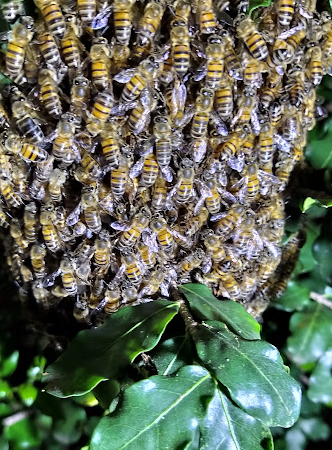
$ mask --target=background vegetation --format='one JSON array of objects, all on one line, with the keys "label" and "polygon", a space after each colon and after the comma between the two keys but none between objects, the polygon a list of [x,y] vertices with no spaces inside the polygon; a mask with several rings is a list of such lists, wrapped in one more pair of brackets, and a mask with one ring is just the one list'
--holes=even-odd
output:
[{"label": "background vegetation", "polygon": [[[238,419],[242,427],[236,431],[241,450],[272,449],[273,444],[267,427],[271,427],[275,449],[280,450],[331,449],[332,424],[332,211],[329,207],[332,203],[332,78],[326,77],[320,89],[327,115],[310,134],[306,151],[306,165],[302,173],[297,173],[291,200],[287,206],[288,217],[286,241],[300,229],[304,228],[306,236],[295,271],[284,295],[273,300],[263,316],[261,333],[264,340],[276,346],[303,392],[300,418],[293,426],[285,429],[274,425],[289,426],[297,414],[295,401],[289,423],[282,423],[277,401],[271,401],[275,409],[271,417],[261,416],[259,411],[245,413],[235,405],[240,403],[235,391],[220,372],[220,367],[211,367],[210,355],[216,355],[220,358],[220,349],[200,348],[199,343],[206,328],[197,328],[201,334],[195,341],[196,328],[184,310],[178,315],[179,304],[169,302],[168,308],[161,302],[153,312],[160,317],[147,325],[148,335],[139,339],[140,331],[134,336],[135,348],[130,349],[130,355],[122,355],[129,346],[128,339],[123,347],[113,347],[110,353],[102,354],[101,361],[108,361],[107,374],[91,372],[92,359],[86,358],[87,364],[80,373],[75,372],[76,344],[91,354],[98,353],[99,337],[85,332],[81,333],[62,358],[56,360],[78,330],[56,331],[52,325],[45,326],[37,321],[33,311],[28,314],[18,299],[15,286],[9,284],[5,265],[1,270],[0,301],[0,450],[15,449],[79,449],[87,447],[93,434],[91,449],[98,448],[99,438],[115,437],[116,433],[109,431],[108,418],[103,416],[114,411],[113,420],[123,426],[121,415],[131,424],[144,416],[152,404],[165,401],[167,385],[162,385],[175,379],[170,376],[177,371],[178,383],[185,389],[185,380],[206,380],[205,390],[178,407],[177,413],[182,423],[177,425],[189,435],[195,431],[184,428],[194,416],[203,424],[203,444],[200,448],[213,449],[213,439],[218,442],[218,428],[215,424],[220,414],[215,391],[223,401],[230,417]],[[189,287],[185,293],[196,320],[216,320],[209,323],[221,342],[226,342],[225,324],[234,332],[233,336],[245,346],[244,352],[249,353],[248,347],[253,343],[271,351],[267,344],[260,340],[258,326],[241,310],[237,311],[241,324],[227,320],[227,301],[224,309],[217,307],[204,291],[203,305],[200,291],[191,292]],[[276,355],[275,374],[266,372],[278,390],[282,391],[282,386],[276,378],[285,376],[281,362]],[[146,396],[145,411],[132,416],[125,410],[132,400],[136,404]],[[152,401],[141,389],[158,373],[154,379],[160,394],[152,390]],[[208,393],[211,395],[206,403],[208,414],[204,416],[197,399]],[[174,425],[169,429],[168,442],[179,435],[171,416],[164,419]],[[112,322],[98,334],[109,339],[113,327]],[[175,443],[172,448],[197,448],[197,439],[186,447]],[[132,307],[120,314],[130,323]],[[208,301],[214,316],[210,317],[204,306]],[[284,385],[285,393],[292,385],[289,376]],[[47,392],[42,392],[46,385],[42,375],[47,370]],[[221,423],[219,429],[221,433],[225,424]],[[84,358],[84,350],[78,356]]]}]

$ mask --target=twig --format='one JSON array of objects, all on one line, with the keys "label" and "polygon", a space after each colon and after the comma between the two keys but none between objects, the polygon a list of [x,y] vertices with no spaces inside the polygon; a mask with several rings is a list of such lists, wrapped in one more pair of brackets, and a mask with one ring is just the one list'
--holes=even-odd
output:
[{"label": "twig", "polygon": [[196,328],[198,324],[194,319],[190,312],[189,308],[187,306],[185,301],[181,296],[181,295],[178,290],[178,289],[174,287],[175,286],[171,287],[171,292],[172,298],[180,304],[179,311],[179,312],[185,323],[186,328],[190,333]]},{"label": "twig", "polygon": [[310,298],[315,301],[321,304],[322,304],[330,309],[332,309],[332,301],[330,301],[325,297],[322,295],[315,292],[311,292],[310,294]]}]

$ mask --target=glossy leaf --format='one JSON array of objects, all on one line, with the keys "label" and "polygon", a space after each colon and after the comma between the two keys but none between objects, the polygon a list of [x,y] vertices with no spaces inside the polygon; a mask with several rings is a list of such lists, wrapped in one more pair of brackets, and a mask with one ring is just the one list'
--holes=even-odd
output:
[{"label": "glossy leaf", "polygon": [[65,397],[84,394],[92,389],[102,380],[116,378],[141,352],[151,350],[158,342],[166,326],[178,311],[178,303],[163,300],[159,300],[139,305],[121,309],[110,317],[103,325],[95,329],[81,331],[70,344],[67,349],[47,370],[46,380],[48,384],[46,390],[53,395],[60,397]]},{"label": "glossy leaf", "polygon": [[207,286],[198,283],[196,284],[186,284],[179,287],[179,291],[184,294],[189,302],[195,317],[202,320],[215,320],[223,322],[234,332],[245,339],[252,340],[260,339],[260,326],[244,308],[242,305],[231,300],[218,300]]},{"label": "glossy leaf", "polygon": [[328,237],[320,237],[315,243],[313,247],[313,256],[318,263],[316,270],[324,281],[329,284],[332,284],[332,267],[331,263],[332,257],[332,252],[331,239],[328,235]]},{"label": "glossy leaf", "polygon": [[18,351],[14,351],[11,355],[3,358],[0,365],[0,377],[7,377],[11,375],[15,370],[17,366],[19,357],[19,353]]},{"label": "glossy leaf", "polygon": [[309,383],[308,396],[311,401],[317,403],[322,403],[328,406],[332,407],[332,348],[324,354],[323,355],[318,362],[310,377]]},{"label": "glossy leaf", "polygon": [[225,325],[218,322],[208,322],[204,325],[198,325],[197,329],[193,331],[193,337],[195,341],[198,354],[204,365],[214,372],[219,381],[227,388],[233,400],[247,413],[254,417],[260,419],[266,426],[275,426],[290,427],[297,419],[299,414],[301,395],[300,387],[294,379],[288,375],[284,367],[282,359],[277,349],[273,346],[263,341],[248,341],[240,338],[227,329]]},{"label": "glossy leaf", "polygon": [[83,427],[86,420],[86,413],[83,408],[72,403],[68,402],[65,409],[65,417],[62,419],[56,421],[53,428],[53,432],[55,440],[64,446],[75,443],[79,440],[81,436],[83,431]]},{"label": "glossy leaf", "polygon": [[38,392],[37,388],[31,384],[27,383],[23,383],[25,384],[21,384],[18,388],[18,393],[23,403],[27,406],[31,406],[34,402],[37,396]]},{"label": "glossy leaf", "polygon": [[322,139],[312,139],[306,149],[306,157],[314,169],[332,168],[332,130],[329,130],[326,136]]},{"label": "glossy leaf", "polygon": [[11,444],[12,448],[17,449],[21,449],[32,448],[36,447],[40,444],[41,438],[40,434],[34,425],[34,424],[30,417],[26,417],[16,422],[9,426],[5,427],[4,434]]},{"label": "glossy leaf", "polygon": [[315,363],[332,345],[332,311],[320,304],[311,302],[313,303],[302,312],[298,312],[293,314],[290,321],[290,330],[292,334],[287,341],[287,351],[292,361],[301,366],[305,366]]},{"label": "glossy leaf", "polygon": [[323,208],[328,208],[332,206],[332,200],[330,199],[322,200],[318,200],[311,197],[307,197],[303,202],[303,203],[301,206],[302,213],[303,212],[307,212],[312,206],[316,205]]},{"label": "glossy leaf", "polygon": [[310,303],[309,293],[310,295],[309,289],[301,284],[301,282],[290,281],[287,286],[287,288],[283,295],[279,298],[273,300],[272,305],[277,308],[287,311],[301,310]]},{"label": "glossy leaf", "polygon": [[306,273],[312,270],[316,266],[317,262],[313,255],[313,247],[314,243],[319,235],[320,231],[319,227],[317,227],[313,222],[309,221],[308,222],[305,229],[306,235],[306,240],[303,246],[300,251],[299,258],[298,262],[294,271],[294,274]]},{"label": "glossy leaf", "polygon": [[273,0],[249,0],[249,8],[248,13],[249,15],[256,9],[260,7],[267,7],[271,5],[272,1]]},{"label": "glossy leaf", "polygon": [[119,395],[121,386],[119,382],[115,380],[107,380],[100,383],[93,389],[93,393],[97,399],[100,405],[104,409],[108,409],[112,401]]},{"label": "glossy leaf", "polygon": [[206,408],[214,395],[215,385],[210,375],[204,368],[197,366],[185,366],[174,377],[154,376],[133,385],[124,392],[123,399],[120,407],[113,413],[101,420],[93,434],[89,450],[99,450],[103,449],[112,450],[135,450],[142,449],[146,450],[187,449],[198,450],[200,427],[206,415]]},{"label": "glossy leaf", "polygon": [[182,336],[169,339],[159,344],[151,354],[151,356],[156,367],[159,375],[170,375],[174,373],[182,367],[193,363],[193,345],[190,336]]},{"label": "glossy leaf", "polygon": [[0,380],[0,400],[4,399],[12,393],[12,389],[7,382],[8,381],[2,380]]},{"label": "glossy leaf", "polygon": [[199,450],[243,450],[273,450],[273,445],[271,433],[260,421],[247,414],[235,405],[222,393],[220,389],[216,388],[214,397],[208,406],[207,415],[203,424],[200,441]]}]

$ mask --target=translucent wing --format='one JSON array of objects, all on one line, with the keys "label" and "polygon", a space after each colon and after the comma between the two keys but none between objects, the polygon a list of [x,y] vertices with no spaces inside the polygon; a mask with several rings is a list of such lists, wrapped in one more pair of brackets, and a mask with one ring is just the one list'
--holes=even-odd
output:
[{"label": "translucent wing", "polygon": [[137,71],[136,69],[132,68],[130,69],[126,69],[119,73],[115,75],[113,79],[118,82],[121,83],[126,83],[130,81],[130,80]]},{"label": "translucent wing", "polygon": [[163,176],[167,182],[171,182],[173,179],[173,175],[171,169],[167,166],[160,166],[161,171]]},{"label": "translucent wing", "polygon": [[114,106],[111,110],[111,115],[120,115],[120,116],[126,113],[127,111],[136,107],[138,103],[138,100],[134,100],[136,101],[133,101],[125,103],[120,103]]},{"label": "translucent wing", "polygon": [[207,143],[206,139],[203,138],[195,143],[192,143],[191,146],[193,151],[194,161],[197,163],[201,163],[204,158],[206,153],[207,147]]},{"label": "translucent wing", "polygon": [[149,229],[142,231],[142,239],[145,245],[147,245],[152,252],[158,252],[159,248],[157,241],[157,237],[155,233],[154,233]]},{"label": "translucent wing", "polygon": [[72,226],[76,224],[79,220],[80,215],[82,206],[81,207],[81,203],[79,203],[73,211],[67,216],[66,221],[66,225],[68,226]]},{"label": "translucent wing", "polygon": [[142,158],[138,159],[140,160],[136,162],[131,169],[129,174],[130,178],[136,178],[142,171],[144,165],[145,159],[143,156]]},{"label": "translucent wing", "polygon": [[296,33],[304,28],[302,24],[300,24],[290,29],[285,31],[276,38],[284,40],[290,37]]},{"label": "translucent wing", "polygon": [[195,75],[193,76],[193,80],[197,82],[198,81],[200,81],[206,77],[207,71],[207,66],[205,62],[203,62],[198,68]]},{"label": "translucent wing", "polygon": [[291,145],[279,134],[274,134],[274,141],[276,145],[279,150],[284,151],[288,153],[291,151]]},{"label": "translucent wing", "polygon": [[43,278],[42,283],[42,285],[44,288],[49,287],[54,285],[56,278],[60,275],[61,271],[62,270],[58,269],[56,271],[49,275]]},{"label": "translucent wing", "polygon": [[107,26],[109,17],[110,17],[112,10],[112,6],[109,6],[104,8],[97,14],[93,20],[91,25],[92,29],[97,30],[105,28]]},{"label": "translucent wing", "polygon": [[116,230],[121,231],[126,231],[130,229],[130,226],[126,223],[116,221],[112,223],[111,222],[111,227]]}]

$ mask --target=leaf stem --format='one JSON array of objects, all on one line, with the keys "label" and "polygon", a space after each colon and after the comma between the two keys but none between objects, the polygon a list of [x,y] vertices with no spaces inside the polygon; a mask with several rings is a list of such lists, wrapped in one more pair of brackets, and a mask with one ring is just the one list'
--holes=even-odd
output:
[{"label": "leaf stem", "polygon": [[185,325],[186,328],[189,333],[192,333],[197,326],[198,324],[194,319],[185,301],[178,290],[175,286],[171,286],[171,292],[172,298],[180,304],[179,308],[179,312],[184,321]]},{"label": "leaf stem", "polygon": [[315,301],[321,304],[322,304],[332,310],[332,302],[327,299],[326,298],[326,297],[322,295],[315,292],[311,292],[310,294],[310,298]]}]

